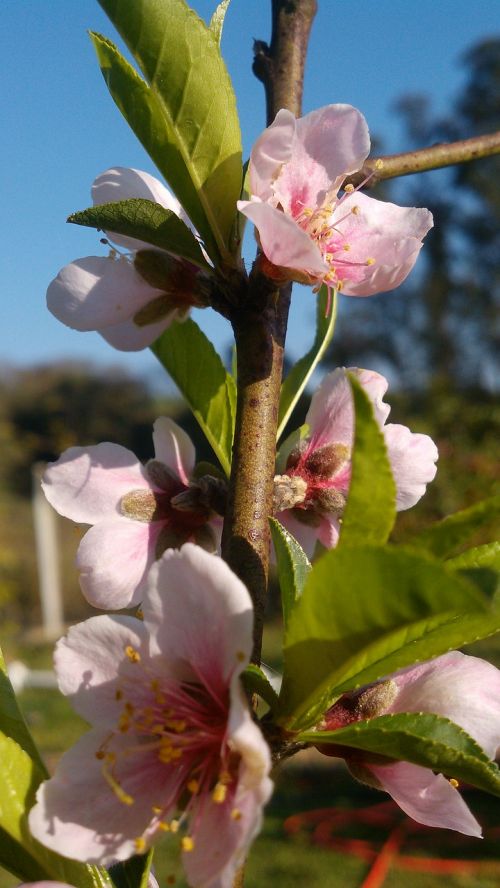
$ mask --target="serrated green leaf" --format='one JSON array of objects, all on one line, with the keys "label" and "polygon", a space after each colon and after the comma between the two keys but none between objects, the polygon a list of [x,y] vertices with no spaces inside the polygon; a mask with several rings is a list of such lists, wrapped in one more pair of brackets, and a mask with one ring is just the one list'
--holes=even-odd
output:
[{"label": "serrated green leaf", "polygon": [[385,544],[394,525],[396,514],[396,489],[387,452],[384,437],[374,417],[372,405],[366,393],[353,374],[348,374],[353,396],[355,412],[355,434],[352,458],[352,473],[347,502],[342,521],[339,545],[356,545],[364,543]]},{"label": "serrated green leaf", "polygon": [[500,516],[500,494],[482,501],[466,509],[456,513],[431,526],[407,541],[412,547],[424,549],[439,557],[445,558],[454,554],[461,546],[465,545],[472,535],[478,530],[491,525],[494,535],[497,536]]},{"label": "serrated green leaf", "polygon": [[152,847],[148,853],[134,856],[128,860],[116,864],[110,867],[109,874],[116,888],[147,888],[154,850]]},{"label": "serrated green leaf", "polygon": [[[96,46],[104,76],[114,100],[167,180],[205,242],[210,255],[215,261],[214,245],[219,256],[231,261],[230,242],[242,180],[241,139],[234,92],[214,34],[183,0],[133,0],[100,0],[100,4],[115,26],[150,84],[140,90],[125,62],[114,47],[110,52],[109,44]],[[127,94],[131,86],[135,95]]]},{"label": "serrated green leaf", "polygon": [[285,638],[285,671],[280,703],[280,721],[295,729],[313,724],[341,693],[379,679],[415,662],[432,658],[469,642],[492,634],[500,629],[500,608],[491,603],[465,578],[426,556],[406,550],[387,547],[337,547],[320,558],[309,573],[302,596],[296,603],[289,620]]},{"label": "serrated green leaf", "polygon": [[230,1],[231,0],[222,0],[216,8],[210,20],[209,27],[218,43],[219,43],[220,45],[225,17]]},{"label": "serrated green leaf", "polygon": [[193,233],[175,213],[150,200],[134,198],[126,200],[97,206],[71,214],[68,218],[67,222],[133,237],[183,258],[205,269],[210,268]]},{"label": "serrated green leaf", "polygon": [[466,731],[448,719],[430,713],[400,713],[380,716],[367,721],[361,721],[334,731],[303,732],[296,740],[318,744],[333,743],[362,750],[389,758],[411,762],[474,785],[491,793],[500,795],[500,771],[496,764],[490,761],[482,749]]},{"label": "serrated green leaf", "polygon": [[297,600],[301,596],[308,573],[311,569],[311,565],[305,553],[295,538],[275,519],[271,517],[270,522],[272,539],[275,549],[279,581],[280,585],[284,625],[286,627],[290,615]]},{"label": "serrated green leaf", "polygon": [[[110,888],[110,880],[105,870],[83,864],[64,858],[44,847],[31,836],[27,820],[27,815],[34,802],[36,789],[45,776],[25,751],[13,739],[0,732],[0,760],[2,764],[2,773],[0,783],[0,835],[5,834],[8,838],[5,843],[0,843],[0,863],[19,877],[32,880],[54,880],[85,888]],[[19,857],[12,859],[17,847],[19,847]]]},{"label": "serrated green leaf", "polygon": [[[293,410],[330,343],[333,335],[337,313],[337,291],[334,291],[330,307],[327,288],[322,285],[317,298],[316,323],[315,339],[311,348],[294,366],[290,371],[283,382],[281,389],[277,437],[279,441]],[[329,311],[327,316],[327,307]]]},{"label": "serrated green leaf", "polygon": [[48,776],[37,748],[18,705],[16,695],[9,679],[2,652],[0,649],[0,731],[8,737],[12,738],[33,760],[42,774]]},{"label": "serrated green leaf", "polygon": [[230,472],[232,445],[236,407],[236,387],[233,379],[227,371],[212,344],[194,321],[189,319],[180,323],[175,321],[150,348],[168,372],[182,393],[217,456],[227,476]]},{"label": "serrated green leaf", "polygon": [[277,706],[278,696],[265,673],[261,668],[254,664],[249,664],[246,668],[241,677],[243,685],[248,694],[258,694],[269,706],[272,711]]}]

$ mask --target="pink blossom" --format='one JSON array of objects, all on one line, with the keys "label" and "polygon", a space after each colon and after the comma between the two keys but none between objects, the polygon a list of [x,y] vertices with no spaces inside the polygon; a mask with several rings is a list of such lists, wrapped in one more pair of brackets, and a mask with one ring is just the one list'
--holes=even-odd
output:
[{"label": "pink blossom", "polygon": [[138,604],[142,600],[149,568],[167,547],[177,547],[187,541],[193,541],[212,551],[217,551],[223,519],[212,509],[212,500],[224,499],[224,482],[209,476],[191,482],[195,464],[195,451],[189,436],[169,418],[161,417],[154,422],[153,435],[155,458],[143,466],[129,449],[108,442],[86,448],[72,447],[46,469],[42,483],[46,497],[58,513],[76,522],[93,525],[81,540],[76,559],[83,594],[92,605],[105,609],[118,609]]},{"label": "pink blossom", "polygon": [[106,866],[146,850],[167,831],[184,835],[180,842],[189,885],[205,888],[228,888],[247,848],[261,824],[262,809],[271,792],[269,750],[249,710],[239,677],[248,663],[252,645],[253,610],[248,591],[222,560],[189,543],[179,551],[168,551],[152,569],[142,607],[145,620],[124,616],[97,616],[71,629],[56,648],[55,665],[61,691],[68,696],[76,711],[94,726],[62,759],[54,776],[39,789],[29,820],[33,835],[49,848],[79,860]]},{"label": "pink blossom", "polygon": [[426,209],[406,208],[371,198],[348,186],[339,198],[338,193],[345,178],[361,168],[371,149],[367,123],[362,114],[350,105],[334,103],[296,120],[290,111],[281,109],[272,124],[263,132],[252,149],[249,170],[251,200],[238,201],[238,209],[257,226],[259,242],[268,263],[262,263],[263,269],[270,277],[318,285],[323,283],[348,295],[367,296],[395,288],[405,279],[416,261],[424,237],[432,225],[432,214]]},{"label": "pink blossom", "polygon": [[[313,555],[317,539],[327,548],[334,547],[338,541],[341,519],[346,502],[351,478],[351,457],[354,434],[354,410],[351,390],[345,369],[339,368],[326,376],[313,397],[305,420],[310,430],[298,445],[287,451],[286,443],[278,458],[278,466],[283,473],[275,478],[275,509],[278,520],[295,536],[309,556]],[[376,419],[382,429],[396,486],[396,508],[400,511],[410,508],[424,495],[426,486],[436,475],[437,448],[429,435],[412,433],[406,426],[395,424],[385,425],[391,407],[382,401],[388,386],[387,379],[374,371],[349,368],[349,372],[355,374],[371,401]]]},{"label": "pink blossom", "polygon": [[[402,670],[375,684],[352,693],[343,695],[325,715],[320,729],[334,730],[355,722],[387,714],[406,713],[432,713],[449,719],[464,729],[493,760],[500,745],[500,671],[488,662],[454,651],[429,661]],[[383,763],[375,763],[368,753],[355,749],[346,754],[346,748],[320,746],[321,751],[329,754],[346,756],[347,763],[357,777],[388,792],[407,815],[425,825],[453,829],[470,836],[481,836],[481,827],[456,789],[456,781],[449,782],[442,774],[435,774],[430,769],[403,761]]]},{"label": "pink blossom", "polygon": [[[191,306],[204,304],[200,291],[200,281],[207,276],[194,266],[140,240],[113,233],[107,233],[108,239],[128,252],[122,252],[113,248],[107,256],[92,256],[78,259],[63,268],[49,286],[47,293],[47,304],[50,311],[67,326],[80,331],[96,330],[115,348],[127,351],[139,350],[149,345],[176,319],[184,317]],[[177,200],[162,183],[149,174],[138,170],[119,167],[106,171],[97,177],[92,186],[93,204],[98,205],[134,198],[148,199],[176,213],[187,225],[192,226]]]}]

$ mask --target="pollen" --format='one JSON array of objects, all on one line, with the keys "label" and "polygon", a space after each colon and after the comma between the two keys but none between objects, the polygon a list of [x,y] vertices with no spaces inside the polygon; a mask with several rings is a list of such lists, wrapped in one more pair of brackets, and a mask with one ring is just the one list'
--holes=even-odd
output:
[{"label": "pollen", "polygon": [[199,791],[200,785],[198,780],[194,779],[191,779],[187,784],[187,788],[190,793],[194,795],[198,793]]},{"label": "pollen", "polygon": [[179,821],[174,819],[170,823],[170,829],[173,834],[177,833],[179,828]]},{"label": "pollen", "polygon": [[139,837],[134,840],[134,843],[136,852],[140,854],[144,852],[146,848],[146,842],[144,838],[143,837]]},{"label": "pollen", "polygon": [[190,836],[184,836],[181,841],[181,847],[184,852],[189,852],[193,851],[194,847],[194,839]]},{"label": "pollen", "polygon": [[382,159],[377,159],[375,163],[375,169],[379,170],[383,169],[384,165],[384,163]]},{"label": "pollen", "polygon": [[343,246],[343,250],[347,252],[348,252],[351,250],[351,246],[349,243],[345,243]]},{"label": "pollen", "polygon": [[353,207],[352,206],[351,213],[355,215],[359,215],[360,211],[359,205],[358,207],[357,205]]},{"label": "pollen", "polygon": [[355,190],[354,185],[350,183],[349,183],[343,189],[345,193],[350,194],[354,192]]},{"label": "pollen", "polygon": [[449,781],[450,785],[454,788],[456,789],[459,787],[459,783],[455,778],[451,778]]},{"label": "pollen", "polygon": [[128,658],[131,662],[136,663],[140,662],[141,658],[139,653],[136,649],[131,646],[133,645],[127,645],[125,649],[125,653]]},{"label": "pollen", "polygon": [[212,792],[212,798],[213,802],[217,804],[221,804],[225,801],[227,794],[227,785],[224,783],[217,783]]},{"label": "pollen", "polygon": [[236,821],[240,820],[242,816],[242,813],[240,809],[236,808],[233,808],[231,812],[231,819],[235,820]]},{"label": "pollen", "polygon": [[371,257],[368,257],[366,260],[366,265],[369,266],[374,265],[376,262],[375,258]]}]

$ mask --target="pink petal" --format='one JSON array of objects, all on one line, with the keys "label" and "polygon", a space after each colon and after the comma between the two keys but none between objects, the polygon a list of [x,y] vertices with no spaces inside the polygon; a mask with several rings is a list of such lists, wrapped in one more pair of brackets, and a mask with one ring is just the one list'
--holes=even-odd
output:
[{"label": "pink petal", "polygon": [[369,769],[387,792],[407,815],[420,823],[430,826],[452,829],[469,836],[481,837],[481,827],[470,811],[460,794],[443,775],[436,775],[429,769],[405,762],[399,762],[390,765],[378,766],[369,765]]},{"label": "pink petal", "polygon": [[178,316],[177,310],[174,310],[155,323],[139,326],[131,320],[109,326],[99,331],[101,335],[110,345],[119,350],[128,352],[141,350],[152,344],[172,323]]},{"label": "pink petal", "polygon": [[173,471],[180,480],[187,486],[191,475],[194,469],[196,456],[194,445],[186,432],[172,420],[166,417],[159,417],[154,424],[153,439],[156,459],[160,461]]},{"label": "pink petal", "polygon": [[424,495],[427,484],[435,477],[437,469],[435,463],[438,458],[437,448],[432,439],[427,435],[413,433],[405,426],[397,424],[390,424],[384,427],[384,434],[392,470],[396,486],[396,504],[398,511],[410,508]]},{"label": "pink petal", "polygon": [[120,714],[123,710],[123,700],[117,699],[116,692],[124,678],[132,682],[137,682],[137,664],[130,662],[124,654],[126,647],[130,645],[141,654],[142,661],[148,654],[148,636],[143,623],[139,619],[126,616],[103,616],[91,618],[69,629],[68,634],[57,643],[54,660],[60,691],[69,698],[75,711],[90,723],[103,728],[115,729]]},{"label": "pink petal", "polygon": [[159,522],[140,522],[119,515],[99,522],[86,533],[81,542],[77,553],[76,564],[80,574],[80,586],[87,601],[95,607],[113,610],[134,606],[140,603],[144,593],[148,570],[155,560],[155,549],[157,540],[163,525]]},{"label": "pink petal", "polygon": [[56,462],[49,464],[43,476],[42,487],[48,500],[58,513],[76,522],[93,524],[105,517],[118,514],[120,500],[124,494],[136,489],[151,489],[151,485],[147,478],[143,467],[132,452],[120,445],[105,442],[88,448],[74,447],[67,449]]},{"label": "pink petal", "polygon": [[63,268],[49,286],[47,293],[47,304],[49,309],[56,318],[71,328],[82,331],[101,330],[111,325],[116,325],[133,317],[137,311],[161,294],[161,291],[153,288],[137,273],[134,267],[126,257],[91,257],[76,260]]},{"label": "pink petal", "polygon": [[252,148],[249,171],[251,193],[264,201],[270,200],[273,192],[272,184],[282,164],[288,161],[291,156],[296,123],[294,115],[286,109],[281,109],[277,114],[272,124],[265,129]]},{"label": "pink petal", "polygon": [[[343,443],[351,448],[354,435],[354,411],[351,390],[345,368],[338,368],[326,376],[314,394],[306,418],[310,431],[309,446],[311,450],[329,443]],[[385,422],[391,408],[382,400],[388,386],[387,380],[382,375],[372,371],[355,368],[348,368],[349,372],[354,374],[365,390],[372,403],[375,417],[381,426]]]},{"label": "pink petal", "polygon": [[260,243],[263,251],[268,260],[277,266],[301,271],[316,276],[324,276],[329,270],[323,260],[319,249],[309,235],[304,231],[288,216],[268,204],[255,201],[238,201],[237,205],[240,212],[252,221],[258,230]]},{"label": "pink petal", "polygon": [[338,518],[332,515],[328,516],[326,515],[322,517],[321,523],[318,529],[318,538],[324,547],[330,549],[336,546],[339,538],[340,530],[340,524]]},{"label": "pink petal", "polygon": [[[165,185],[149,173],[131,168],[117,167],[106,170],[94,180],[91,191],[93,203],[97,206],[108,203],[116,202],[132,198],[142,198],[155,202],[172,211],[192,228],[191,224],[178,201]],[[137,239],[114,233],[106,232],[107,236],[115,243],[129,250],[149,249],[150,245]]]},{"label": "pink petal", "polygon": [[392,676],[399,688],[399,692],[389,711],[394,712],[432,712],[447,718],[459,725],[474,738],[490,757],[494,758],[500,745],[500,671],[490,663],[481,659],[454,651],[421,664],[404,669]]},{"label": "pink petal", "polygon": [[359,169],[368,155],[370,148],[369,134],[365,119],[357,109],[345,104],[334,104],[314,111],[297,120],[291,158],[274,184],[274,191],[285,211],[297,215],[304,206],[315,209],[323,204],[327,195],[336,194],[346,175]]},{"label": "pink petal", "polygon": [[252,647],[253,609],[247,589],[220,557],[209,554],[196,545],[187,543],[178,550],[167,550],[150,571],[147,592],[142,605],[145,623],[152,635],[152,652],[160,652],[175,676],[189,663],[192,678],[194,672],[204,684],[218,694],[224,693],[230,678],[240,674],[248,662]]},{"label": "pink petal", "polygon": [[[55,776],[41,785],[37,793],[37,801],[29,816],[29,825],[34,837],[53,850],[80,861],[108,866],[117,861],[127,859],[136,853],[135,839],[143,834],[152,820],[152,807],[165,796],[166,788],[162,777],[167,775],[169,769],[164,769],[164,775],[159,771],[157,756],[140,753],[132,756],[120,755],[120,784],[135,799],[133,804],[124,804],[106,782],[102,773],[102,761],[96,758],[96,753],[109,736],[109,730],[96,729],[86,734],[64,755],[57,768]],[[115,743],[126,746],[130,741],[115,736]]]}]

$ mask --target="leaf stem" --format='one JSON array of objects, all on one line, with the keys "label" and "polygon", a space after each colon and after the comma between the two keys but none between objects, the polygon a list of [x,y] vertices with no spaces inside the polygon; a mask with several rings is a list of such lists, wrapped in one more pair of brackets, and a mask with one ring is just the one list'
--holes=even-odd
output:
[{"label": "leaf stem", "polygon": [[379,181],[427,171],[467,162],[500,153],[500,131],[490,134],[485,134],[467,139],[450,143],[440,143],[423,149],[391,155],[369,158],[358,172],[346,178],[343,185],[351,184],[357,187],[369,176],[371,177],[364,187],[371,188]]}]

